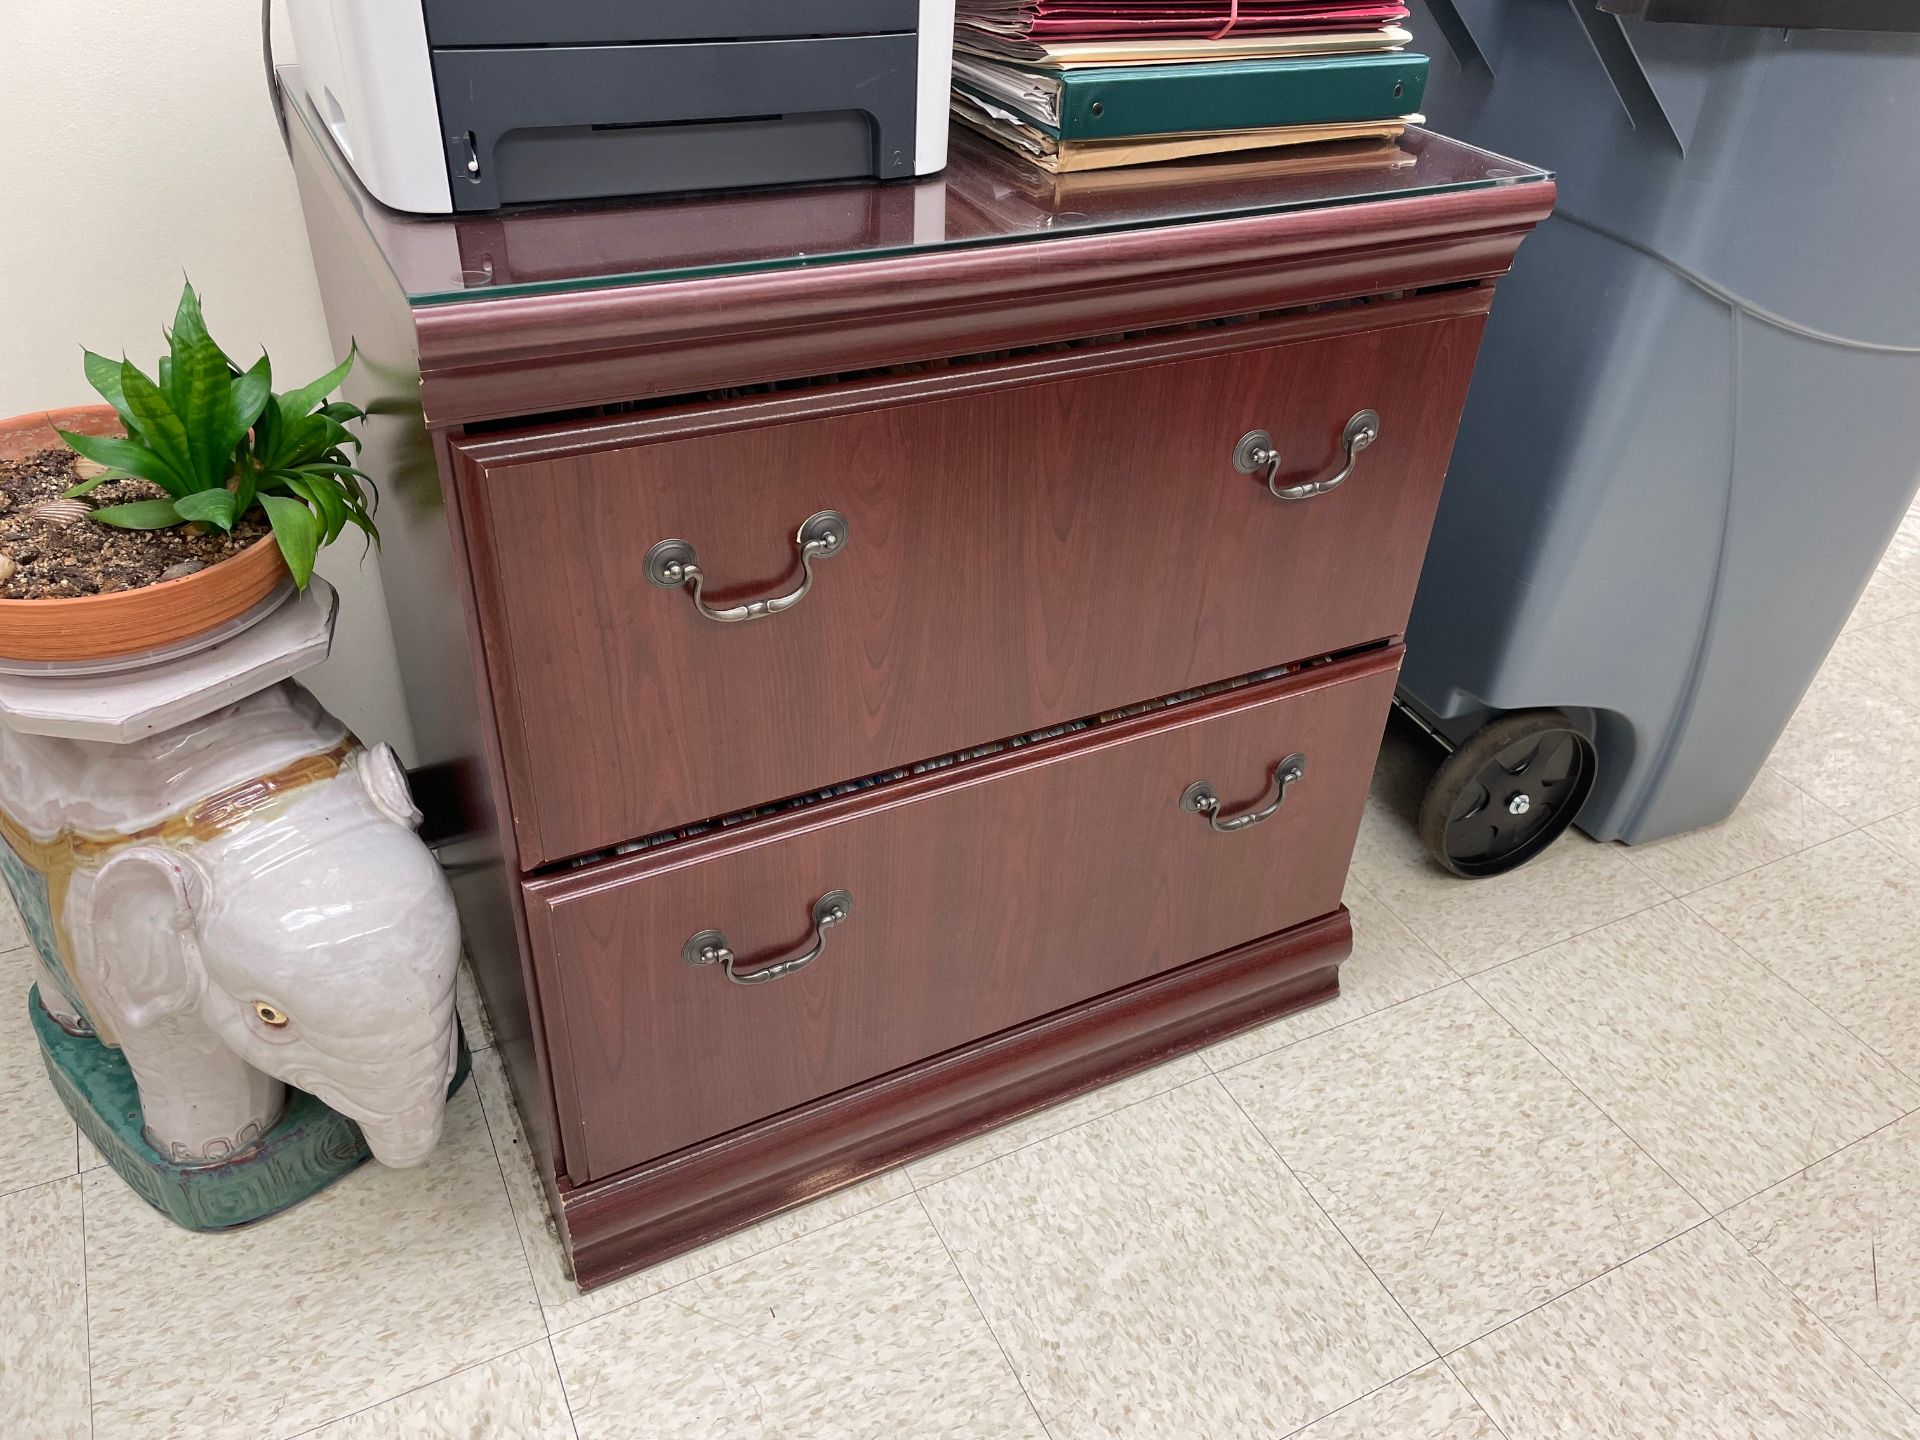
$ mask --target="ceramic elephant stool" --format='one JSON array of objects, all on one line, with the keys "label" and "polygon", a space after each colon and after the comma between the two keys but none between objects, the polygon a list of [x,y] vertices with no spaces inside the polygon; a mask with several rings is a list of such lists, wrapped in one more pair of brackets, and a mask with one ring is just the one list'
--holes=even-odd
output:
[{"label": "ceramic elephant stool", "polygon": [[460,942],[452,892],[421,839],[403,771],[389,746],[364,747],[306,691],[290,680],[174,730],[119,744],[0,732],[0,862],[40,958],[34,1021],[63,1099],[115,1167],[160,1208],[194,1228],[218,1228],[259,1218],[312,1192],[366,1156],[400,1167],[422,1162],[440,1137],[445,1099],[463,1058],[453,999]]}]

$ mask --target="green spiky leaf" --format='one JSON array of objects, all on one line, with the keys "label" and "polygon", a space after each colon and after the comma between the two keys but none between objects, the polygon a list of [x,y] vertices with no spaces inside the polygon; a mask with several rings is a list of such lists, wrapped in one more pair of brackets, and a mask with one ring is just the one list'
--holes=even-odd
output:
[{"label": "green spiky leaf", "polygon": [[350,371],[357,357],[357,347],[350,346],[349,354],[340,364],[326,374],[304,386],[280,396],[282,414],[288,416],[305,415],[340,386]]},{"label": "green spiky leaf", "polygon": [[122,361],[120,376],[123,394],[134,418],[130,433],[162,460],[168,474],[145,475],[177,497],[195,489],[194,478],[197,472],[186,429],[167,397],[149,378],[129,361]]},{"label": "green spiky leaf", "polygon": [[259,501],[265,508],[277,542],[297,586],[303,590],[308,586],[321,538],[320,525],[307,505],[299,500],[272,494],[262,494]]},{"label": "green spiky leaf", "polygon": [[318,414],[299,414],[286,409],[285,397],[276,397],[274,403],[276,414],[272,448],[262,456],[269,469],[279,470],[317,459],[336,444],[335,432],[342,430],[338,423]]},{"label": "green spiky leaf", "polygon": [[[174,356],[177,364],[179,348],[203,344],[212,345],[217,354],[220,348],[213,342],[205,324],[198,296],[189,283],[183,284],[183,290],[171,330],[165,331],[170,353]],[[220,359],[225,363],[223,352]]]},{"label": "green spiky leaf", "polygon": [[246,515],[254,505],[257,497],[257,483],[256,476],[251,464],[243,457],[236,476],[234,492],[235,496],[235,517]]},{"label": "green spiky leaf", "polygon": [[81,481],[61,492],[62,498],[81,498],[109,481],[132,478],[125,472],[108,468],[101,473]]},{"label": "green spiky leaf", "polygon": [[134,441],[113,437],[93,436],[64,431],[56,431],[72,449],[85,458],[123,473],[165,485],[160,476],[172,476],[171,468],[155,453]]},{"label": "green spiky leaf", "polygon": [[379,494],[347,457],[360,449],[361,439],[348,428],[367,418],[351,401],[327,399],[347,377],[357,355],[353,351],[326,375],[283,395],[273,395],[271,364],[264,355],[244,372],[234,365],[207,330],[200,299],[189,283],[183,288],[155,381],[130,364],[83,351],[89,379],[120,416],[129,438],[67,436],[76,452],[106,468],[108,473],[76,484],[68,493],[82,496],[108,479],[140,478],[164,488],[171,498],[109,507],[95,513],[102,523],[141,529],[190,522],[227,530],[261,505],[298,584],[307,585],[319,546],[334,541],[351,524],[378,541],[372,513]]},{"label": "green spiky leaf", "polygon": [[91,518],[96,521],[120,528],[142,530],[166,528],[183,522],[172,499],[150,499],[97,509],[91,512]]},{"label": "green spiky leaf", "polygon": [[271,372],[268,357],[263,354],[260,360],[247,371],[230,381],[230,421],[224,448],[229,455],[247,436],[271,399]]},{"label": "green spiky leaf", "polygon": [[206,333],[196,308],[183,299],[182,312],[191,311],[191,325],[178,319],[171,337],[171,400],[188,441],[196,489],[222,485],[231,471],[233,447],[237,440],[232,431],[232,370],[225,355]]},{"label": "green spiky leaf", "polygon": [[286,487],[296,496],[307,501],[313,508],[321,521],[323,533],[322,544],[330,544],[335,540],[347,523],[347,505],[338,487],[327,477],[310,477],[300,474],[288,473],[285,478]]},{"label": "green spiky leaf", "polygon": [[181,519],[211,525],[223,531],[230,531],[238,512],[236,494],[225,489],[194,492],[175,501],[173,507]]},{"label": "green spiky leaf", "polygon": [[134,418],[126,403],[121,382],[121,363],[83,348],[83,364],[88,381],[117,413],[124,427],[131,430],[135,427]]}]

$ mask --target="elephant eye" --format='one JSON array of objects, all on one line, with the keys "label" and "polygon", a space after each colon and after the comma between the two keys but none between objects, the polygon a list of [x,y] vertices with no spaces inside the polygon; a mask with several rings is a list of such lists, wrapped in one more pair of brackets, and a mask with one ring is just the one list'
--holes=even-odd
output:
[{"label": "elephant eye", "polygon": [[284,1028],[289,1022],[289,1017],[277,1008],[263,1001],[255,1001],[253,1007],[256,1014],[261,1021],[270,1028]]}]

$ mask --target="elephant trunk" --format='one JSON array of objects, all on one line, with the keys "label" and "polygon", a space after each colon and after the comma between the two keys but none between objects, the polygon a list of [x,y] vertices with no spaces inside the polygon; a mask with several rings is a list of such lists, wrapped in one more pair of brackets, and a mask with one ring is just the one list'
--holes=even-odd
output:
[{"label": "elephant trunk", "polygon": [[351,1085],[327,1084],[303,1085],[338,1110],[356,1120],[375,1159],[388,1167],[403,1168],[419,1165],[430,1155],[442,1134],[448,1087],[458,1064],[458,1036],[450,1010],[444,1040],[424,1051],[382,1067],[385,1073]]},{"label": "elephant trunk", "polygon": [[440,1137],[444,1121],[444,1095],[438,1094],[419,1104],[372,1122],[362,1122],[361,1126],[365,1139],[375,1158],[384,1166],[404,1169],[422,1163],[434,1149]]}]

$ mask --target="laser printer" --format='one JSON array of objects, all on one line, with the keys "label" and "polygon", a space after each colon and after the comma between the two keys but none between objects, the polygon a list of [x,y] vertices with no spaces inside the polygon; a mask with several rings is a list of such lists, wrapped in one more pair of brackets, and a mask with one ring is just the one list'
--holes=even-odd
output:
[{"label": "laser printer", "polygon": [[511,204],[868,177],[886,179],[929,174],[945,166],[955,0],[357,0],[288,0],[305,98],[368,190],[390,208],[419,213],[479,212]]}]

